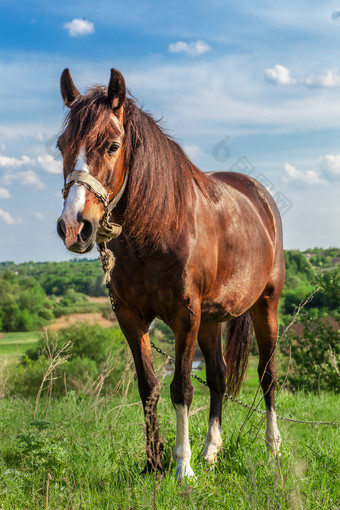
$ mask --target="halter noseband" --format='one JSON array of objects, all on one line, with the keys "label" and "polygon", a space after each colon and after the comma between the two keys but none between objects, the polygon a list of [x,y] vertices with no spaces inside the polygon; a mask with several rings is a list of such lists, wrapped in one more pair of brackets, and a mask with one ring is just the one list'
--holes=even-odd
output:
[{"label": "halter noseband", "polygon": [[109,221],[109,217],[112,211],[116,206],[124,193],[127,183],[128,177],[128,173],[126,170],[123,183],[117,194],[113,197],[113,193],[108,193],[103,186],[97,179],[87,172],[75,170],[68,175],[66,179],[64,188],[62,190],[62,194],[65,201],[72,185],[76,183],[83,186],[95,196],[104,206],[104,214],[97,232],[96,241],[98,245],[103,242],[106,243],[111,239],[119,236],[122,230],[121,226]]},{"label": "halter noseband", "polygon": [[113,193],[108,193],[102,184],[97,179],[87,172],[75,170],[67,176],[64,187],[62,190],[63,199],[65,200],[72,185],[76,183],[84,186],[89,191],[95,195],[96,197],[104,206],[106,214],[110,214],[117,205],[123,194],[127,184],[128,172],[125,173],[123,184],[117,194],[113,197]]}]

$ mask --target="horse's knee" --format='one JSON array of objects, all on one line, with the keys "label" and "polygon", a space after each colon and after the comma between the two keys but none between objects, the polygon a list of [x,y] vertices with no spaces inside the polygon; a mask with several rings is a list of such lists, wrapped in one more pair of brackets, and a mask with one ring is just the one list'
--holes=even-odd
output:
[{"label": "horse's knee", "polygon": [[190,379],[183,381],[185,379],[179,380],[175,377],[170,386],[171,399],[174,406],[178,405],[182,405],[190,408],[191,403],[193,398],[193,387],[191,383]]}]

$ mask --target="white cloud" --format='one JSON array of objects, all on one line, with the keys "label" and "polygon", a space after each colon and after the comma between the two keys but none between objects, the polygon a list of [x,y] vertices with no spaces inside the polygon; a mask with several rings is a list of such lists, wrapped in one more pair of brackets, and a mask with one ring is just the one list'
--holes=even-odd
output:
[{"label": "white cloud", "polygon": [[0,187],[0,198],[5,199],[6,199],[10,198],[10,194],[8,190],[4,188]]},{"label": "white cloud", "polygon": [[52,155],[46,155],[44,156],[38,156],[37,160],[38,162],[44,170],[50,173],[59,174],[61,173],[62,169],[62,163],[60,160],[56,160]]},{"label": "white cloud", "polygon": [[2,219],[6,224],[10,225],[15,223],[15,221],[13,217],[6,211],[0,208],[0,219]]},{"label": "white cloud", "polygon": [[70,36],[75,37],[86,35],[90,34],[94,32],[94,24],[91,22],[85,19],[80,19],[76,18],[69,22],[63,24],[63,28],[67,30],[68,31]]},{"label": "white cloud", "polygon": [[287,183],[294,183],[305,186],[328,185],[334,181],[340,180],[340,154],[334,155],[328,154],[319,158],[319,166],[318,170],[300,170],[288,163],[284,165],[284,169],[285,173],[282,180]]},{"label": "white cloud", "polygon": [[304,171],[298,170],[293,166],[287,163],[284,166],[285,175],[283,179],[286,183],[294,183],[302,185],[315,185],[324,184],[324,182],[318,174],[317,172],[310,170],[306,170]]},{"label": "white cloud", "polygon": [[280,85],[284,85],[299,84],[306,85],[312,87],[335,87],[340,86],[340,76],[337,68],[333,68],[324,70],[321,74],[312,74],[304,78],[298,79],[292,77],[289,69],[283,66],[278,64],[271,68],[266,69],[265,74],[267,81]]},{"label": "white cloud", "polygon": [[195,145],[187,145],[183,146],[183,149],[186,153],[190,159],[198,159],[201,154],[201,150],[199,146]]},{"label": "white cloud", "polygon": [[324,155],[324,156],[320,158],[320,166],[321,170],[325,175],[327,177],[331,180],[333,180],[340,179],[340,156],[339,154],[337,155]]},{"label": "white cloud", "polygon": [[[19,158],[14,157],[10,157],[4,156],[0,154],[0,167],[10,169],[14,169],[29,165],[32,166],[41,166],[46,172],[56,174],[60,174],[62,170],[62,161],[55,159],[52,155],[48,154],[43,156],[38,156],[36,160],[24,155]],[[11,181],[17,178],[16,174],[4,174],[4,182],[9,185]]]},{"label": "white cloud", "polygon": [[281,85],[284,85],[296,83],[296,80],[291,77],[290,70],[285,67],[281,65],[278,64],[271,68],[266,69],[265,74],[266,79],[271,82],[274,83]]},{"label": "white cloud", "polygon": [[23,156],[22,155],[20,159],[14,157],[10,157],[4,156],[0,154],[0,167],[4,167],[17,168],[23,166],[23,165],[31,163],[32,160],[27,156]]},{"label": "white cloud", "polygon": [[44,215],[42,213],[38,212],[34,212],[33,214],[35,218],[39,221],[43,221],[44,219]]},{"label": "white cloud", "polygon": [[171,43],[169,46],[169,51],[172,53],[184,53],[190,56],[196,56],[201,55],[211,50],[211,49],[203,40],[197,40],[199,41],[187,43],[182,41],[179,41],[175,43]]},{"label": "white cloud", "polygon": [[303,82],[307,85],[314,87],[333,87],[340,86],[340,76],[338,72],[337,68],[325,70],[323,74],[317,75],[311,75],[306,78]]},{"label": "white cloud", "polygon": [[43,140],[44,142],[44,135],[40,132],[38,132],[32,137],[38,141],[42,142]]},{"label": "white cloud", "polygon": [[23,185],[33,186],[39,189],[41,189],[45,188],[45,186],[38,175],[34,171],[30,170],[26,170],[28,171],[23,171],[18,173],[16,177],[17,180]]}]

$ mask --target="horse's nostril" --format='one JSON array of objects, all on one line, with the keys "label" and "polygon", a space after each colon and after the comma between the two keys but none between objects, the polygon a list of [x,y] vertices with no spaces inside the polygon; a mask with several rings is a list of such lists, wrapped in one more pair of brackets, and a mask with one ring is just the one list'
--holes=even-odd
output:
[{"label": "horse's nostril", "polygon": [[90,221],[84,220],[83,223],[83,225],[79,234],[80,239],[84,242],[85,242],[91,237],[93,230],[92,224]]},{"label": "horse's nostril", "polygon": [[66,233],[66,226],[64,220],[61,218],[60,218],[57,223],[57,232],[59,236],[63,239],[65,239]]}]

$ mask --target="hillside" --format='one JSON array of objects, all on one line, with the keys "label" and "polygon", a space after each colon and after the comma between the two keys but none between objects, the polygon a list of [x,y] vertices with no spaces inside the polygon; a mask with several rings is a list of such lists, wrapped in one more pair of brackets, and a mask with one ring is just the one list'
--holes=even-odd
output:
[{"label": "hillside", "polygon": [[[88,296],[96,297],[107,296],[100,260],[74,259],[67,262],[30,262],[19,264],[8,262],[0,262],[0,331],[30,331],[41,328],[56,318],[74,313],[99,312],[108,315],[110,311],[108,302],[94,304],[89,301]],[[321,291],[316,294],[312,302],[306,305],[306,309],[324,309],[332,313],[337,310],[339,301],[340,248],[325,249],[315,248],[304,251],[285,250],[286,272],[286,284],[280,301],[279,320],[282,326],[288,322],[296,306],[302,301],[317,287],[321,287]],[[333,296],[326,296],[322,289],[326,281],[334,286]]]}]

